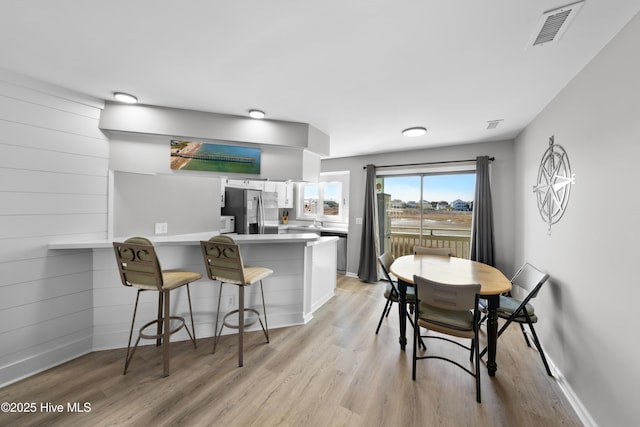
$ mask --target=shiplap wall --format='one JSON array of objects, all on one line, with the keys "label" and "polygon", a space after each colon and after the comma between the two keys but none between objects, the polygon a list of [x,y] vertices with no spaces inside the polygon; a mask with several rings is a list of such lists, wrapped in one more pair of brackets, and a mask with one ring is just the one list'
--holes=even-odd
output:
[{"label": "shiplap wall", "polygon": [[47,251],[47,245],[53,241],[105,238],[107,229],[107,193],[109,150],[108,140],[98,127],[101,102],[1,70],[0,72],[0,386],[86,353],[92,350],[93,299],[92,292],[92,251]]}]

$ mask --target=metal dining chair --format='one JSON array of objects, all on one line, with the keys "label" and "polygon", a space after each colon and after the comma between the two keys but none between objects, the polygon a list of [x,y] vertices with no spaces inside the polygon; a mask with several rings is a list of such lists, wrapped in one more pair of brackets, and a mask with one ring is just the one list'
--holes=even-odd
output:
[{"label": "metal dining chair", "polygon": [[[412,379],[416,381],[417,360],[426,359],[438,359],[446,361],[457,366],[475,378],[476,388],[476,401],[481,404],[480,372],[479,363],[479,343],[478,336],[480,313],[478,302],[481,284],[447,284],[437,282],[415,275],[414,280],[416,302],[416,309],[414,313],[414,341]],[[452,343],[471,352],[471,358],[475,365],[473,371],[454,360],[440,355],[426,354],[421,356],[417,356],[416,343],[419,338],[438,339]],[[448,336],[471,339],[471,345],[468,347],[455,340],[448,338]],[[430,334],[421,335],[420,327],[428,329]],[[433,331],[439,334],[434,336]]]},{"label": "metal dining chair", "polygon": [[[513,287],[508,294],[500,296],[500,305],[497,312],[498,317],[507,320],[498,331],[498,338],[512,322],[518,323],[528,347],[532,346],[523,325],[527,324],[530,330],[534,344],[540,355],[546,371],[549,376],[553,376],[533,324],[538,322],[538,317],[535,312],[535,309],[531,302],[538,294],[542,286],[548,279],[549,275],[541,271],[529,263],[525,263],[516,273],[511,280]],[[480,358],[487,352],[486,347],[480,354]]]}]

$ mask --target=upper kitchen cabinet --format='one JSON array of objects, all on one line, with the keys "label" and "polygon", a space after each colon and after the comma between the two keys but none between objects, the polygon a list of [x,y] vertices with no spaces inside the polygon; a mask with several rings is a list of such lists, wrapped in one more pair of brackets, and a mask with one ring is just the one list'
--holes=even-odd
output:
[{"label": "upper kitchen cabinet", "polygon": [[[285,182],[264,181],[260,181],[233,179],[227,179],[226,177],[222,177],[221,182],[222,186],[221,191],[224,200],[225,187],[255,189],[270,192],[276,192],[278,195],[278,208],[293,208],[294,183],[289,181]],[[222,206],[225,206],[223,201]]]},{"label": "upper kitchen cabinet", "polygon": [[293,182],[277,182],[276,185],[278,196],[278,208],[293,208],[294,184]]}]

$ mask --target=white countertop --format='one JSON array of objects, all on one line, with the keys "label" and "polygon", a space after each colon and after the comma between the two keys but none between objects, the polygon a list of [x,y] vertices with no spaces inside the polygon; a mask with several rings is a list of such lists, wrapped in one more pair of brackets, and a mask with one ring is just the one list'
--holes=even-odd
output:
[{"label": "white countertop", "polygon": [[348,229],[343,227],[329,226],[314,226],[294,224],[289,224],[285,225],[279,225],[279,229],[284,229],[291,230],[307,232],[327,232],[344,234],[348,234]]},{"label": "white countertop", "polygon": [[[321,237],[314,233],[260,234],[239,235],[234,233],[227,234],[240,244],[290,243],[319,243],[338,238],[335,237]],[[199,245],[201,240],[206,240],[221,233],[217,232],[209,232],[164,236],[153,235],[151,236],[145,236],[156,246]],[[129,237],[117,237],[110,240],[105,239],[84,241],[52,242],[48,245],[48,249],[91,249],[112,248],[112,241],[124,241]]]}]

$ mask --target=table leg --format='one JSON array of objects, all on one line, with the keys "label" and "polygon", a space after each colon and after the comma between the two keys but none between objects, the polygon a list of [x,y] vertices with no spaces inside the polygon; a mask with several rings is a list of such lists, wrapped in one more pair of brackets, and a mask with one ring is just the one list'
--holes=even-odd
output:
[{"label": "table leg", "polygon": [[495,376],[497,368],[496,357],[497,340],[498,330],[498,321],[497,310],[499,306],[499,295],[493,296],[486,296],[488,303],[487,332],[487,346],[488,356],[486,365],[490,376]]},{"label": "table leg", "polygon": [[398,305],[399,313],[399,317],[400,335],[399,339],[401,350],[405,350],[406,345],[407,341],[406,336],[406,309],[407,305],[406,300],[406,295],[407,283],[400,279],[398,279],[399,300]]}]

